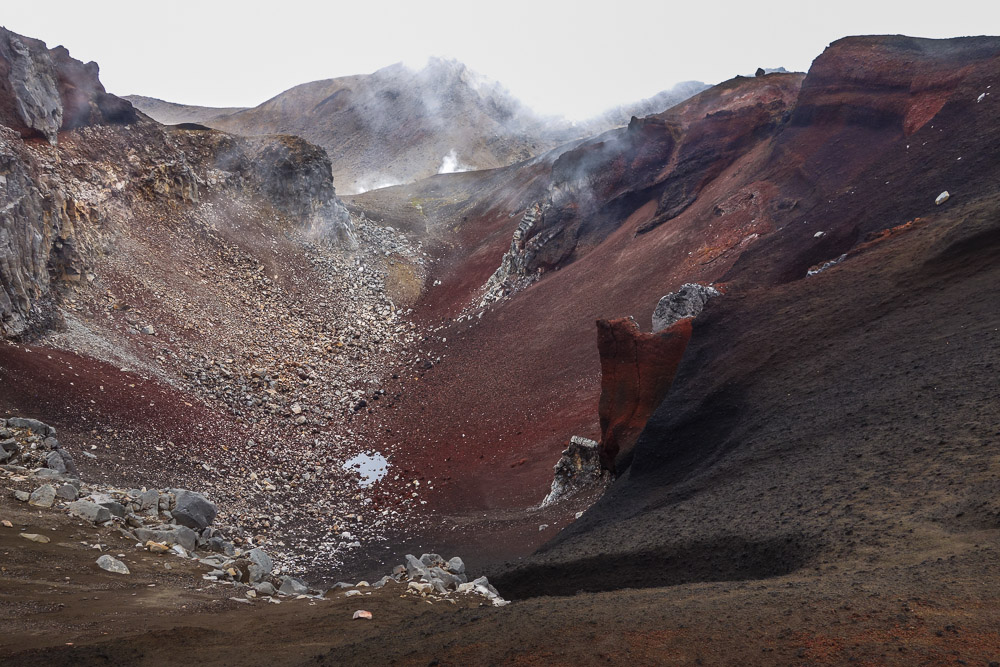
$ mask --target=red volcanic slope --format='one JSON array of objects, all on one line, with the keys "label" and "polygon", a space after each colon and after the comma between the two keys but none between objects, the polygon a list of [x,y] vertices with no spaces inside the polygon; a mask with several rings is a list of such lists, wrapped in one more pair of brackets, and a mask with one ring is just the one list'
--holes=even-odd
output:
[{"label": "red volcanic slope", "polygon": [[597,320],[597,345],[601,360],[601,392],[598,409],[601,428],[600,455],[604,466],[612,471],[625,467],[630,459],[631,450],[649,418],[668,392],[692,333],[691,319],[683,319],[662,332],[644,334],[632,318],[621,318],[614,320]]},{"label": "red volcanic slope", "polygon": [[[408,465],[442,481],[426,496],[433,506],[516,507],[539,502],[551,478],[551,467],[570,435],[598,436],[599,360],[592,327],[596,319],[631,316],[646,326],[658,298],[687,282],[729,282],[736,292],[802,278],[810,267],[848,251],[868,234],[927,213],[944,184],[918,183],[913,189],[893,187],[894,202],[870,196],[862,206],[885,209],[885,216],[867,216],[862,229],[847,197],[836,210],[829,204],[832,193],[845,194],[879,171],[912,174],[920,143],[951,104],[967,110],[996,68],[1000,45],[990,38],[940,41],[882,37],[845,39],[833,44],[816,60],[807,76],[777,75],[728,81],[665,113],[525,165],[526,175],[515,168],[432,179],[417,186],[356,197],[353,204],[391,222],[413,217],[412,202],[429,194],[459,203],[423,208],[437,262],[429,278],[442,284],[428,289],[416,314],[433,325],[476,302],[482,285],[499,263],[523,211],[548,187],[554,206],[545,223],[561,227],[556,255],[564,258],[531,287],[472,320],[450,321],[425,348],[444,360],[419,379],[405,375],[413,388],[395,408],[391,433],[372,434],[374,440],[404,437],[412,454]],[[476,178],[481,197],[469,198]]]}]

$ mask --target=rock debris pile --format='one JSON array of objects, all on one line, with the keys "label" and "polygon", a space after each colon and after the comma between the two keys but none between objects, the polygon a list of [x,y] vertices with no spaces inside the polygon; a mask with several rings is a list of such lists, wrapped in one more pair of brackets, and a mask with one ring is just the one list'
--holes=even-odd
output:
[{"label": "rock debris pile", "polygon": [[[202,576],[206,581],[238,587],[243,596],[231,598],[243,602],[261,598],[276,603],[280,596],[321,599],[328,591],[311,587],[303,579],[290,573],[287,564],[277,564],[267,550],[255,545],[255,538],[240,527],[214,523],[219,508],[201,493],[185,489],[117,488],[80,481],[72,457],[60,447],[54,428],[37,420],[14,417],[0,420],[0,446],[5,462],[0,469],[16,499],[36,507],[61,510],[96,527],[114,530],[134,541],[136,548],[154,553],[193,559],[210,569]],[[462,558],[456,557],[446,560],[436,554],[423,554],[419,559],[411,554],[389,574],[373,584],[338,582],[332,588],[348,597],[363,594],[366,588],[379,589],[389,585],[406,585],[403,593],[440,601],[454,594],[478,594],[497,607],[507,604],[485,576],[469,581]],[[128,566],[106,553],[96,560],[99,567],[112,573],[129,575]],[[23,532],[24,539],[47,543],[47,536]]]}]

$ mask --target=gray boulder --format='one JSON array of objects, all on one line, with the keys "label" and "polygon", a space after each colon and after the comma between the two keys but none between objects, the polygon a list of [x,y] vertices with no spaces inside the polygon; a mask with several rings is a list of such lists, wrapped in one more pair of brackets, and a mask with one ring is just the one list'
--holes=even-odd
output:
[{"label": "gray boulder", "polygon": [[13,438],[8,437],[7,439],[0,440],[0,460],[6,460],[11,457],[12,457],[20,451],[20,446],[17,441]]},{"label": "gray boulder", "polygon": [[46,458],[46,463],[47,467],[60,473],[66,473],[67,469],[62,457],[58,451],[50,451]]},{"label": "gray boulder", "polygon": [[35,477],[41,479],[55,479],[60,480],[64,479],[66,474],[49,468],[42,468],[32,471],[32,473]]},{"label": "gray boulder", "polygon": [[199,530],[203,529],[212,523],[217,513],[217,507],[201,494],[183,489],[174,489],[175,499],[175,506],[171,514],[177,523],[192,529]]},{"label": "gray boulder", "polygon": [[274,596],[277,592],[273,585],[269,582],[260,582],[253,585],[253,589],[260,595],[269,596]]},{"label": "gray boulder", "polygon": [[445,563],[444,559],[438,554],[423,554],[420,558],[421,563],[425,566],[429,568],[431,567],[444,565]]},{"label": "gray boulder", "polygon": [[476,588],[481,587],[487,591],[488,591],[491,597],[499,597],[499,592],[491,585],[486,577],[484,576],[474,579],[472,583]]},{"label": "gray boulder", "polygon": [[273,567],[273,563],[270,557],[260,548],[254,548],[246,555],[250,562],[248,568],[249,580],[252,584],[262,581],[271,574]]},{"label": "gray boulder", "polygon": [[[58,472],[75,476],[77,475],[77,470],[72,455],[60,446],[56,440],[56,447],[46,456],[46,463],[47,467]],[[47,440],[55,440],[51,438]]]},{"label": "gray boulder", "polygon": [[63,484],[56,489],[56,496],[61,499],[72,501],[77,500],[79,493],[75,486],[67,483],[68,484]]},{"label": "gray boulder", "polygon": [[652,332],[656,333],[670,327],[678,321],[682,319],[697,317],[702,311],[709,298],[720,296],[721,292],[710,286],[691,283],[683,285],[679,291],[665,295],[659,300],[652,317]]},{"label": "gray boulder", "polygon": [[460,557],[456,556],[447,562],[446,566],[447,570],[456,575],[461,575],[465,573],[465,566],[463,561]]},{"label": "gray boulder", "polygon": [[192,530],[186,526],[174,525],[166,525],[153,528],[137,528],[134,532],[139,541],[144,543],[150,540],[171,546],[176,544],[189,551],[193,551],[196,547],[197,541],[197,534]]},{"label": "gray boulder", "polygon": [[407,554],[405,557],[406,561],[406,567],[407,575],[412,581],[422,577],[427,580],[431,579],[429,570],[421,561],[411,554]]},{"label": "gray boulder", "polygon": [[55,436],[56,429],[40,421],[33,419],[15,417],[13,418],[8,418],[7,423],[8,427],[23,429],[29,429],[34,433],[43,436]]},{"label": "gray boulder", "polygon": [[114,501],[99,502],[99,505],[106,508],[113,517],[124,518],[126,514],[126,509],[121,503]]},{"label": "gray boulder", "polygon": [[87,500],[79,500],[69,504],[68,506],[70,513],[78,517],[96,524],[105,522],[111,520],[111,513],[107,508]]},{"label": "gray boulder", "polygon": [[98,558],[96,562],[100,568],[113,573],[128,575],[130,572],[127,566],[119,560],[109,555],[105,554]]},{"label": "gray boulder", "polygon": [[29,504],[34,506],[46,508],[52,507],[56,497],[56,489],[52,485],[46,484],[38,488],[30,494],[29,500]]},{"label": "gray boulder", "polygon": [[139,501],[141,510],[146,513],[155,516],[158,512],[160,495],[158,490],[154,489],[149,489],[139,494]]},{"label": "gray boulder", "polygon": [[446,588],[452,589],[456,589],[460,583],[465,583],[467,578],[463,575],[456,575],[448,572],[438,567],[433,567],[430,571],[433,578],[432,581],[440,581],[444,584]]},{"label": "gray boulder", "polygon": [[290,576],[286,576],[282,578],[282,583],[277,592],[287,595],[306,595],[309,591],[308,585],[302,580]]}]

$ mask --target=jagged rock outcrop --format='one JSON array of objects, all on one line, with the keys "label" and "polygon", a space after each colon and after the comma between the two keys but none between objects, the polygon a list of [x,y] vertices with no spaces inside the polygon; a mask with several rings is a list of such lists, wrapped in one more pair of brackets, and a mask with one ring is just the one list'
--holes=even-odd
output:
[{"label": "jagged rock outcrop", "polygon": [[613,472],[618,472],[627,465],[632,449],[649,418],[667,394],[691,336],[691,319],[681,320],[672,327],[657,333],[643,333],[632,317],[613,320],[597,320],[598,348],[601,361],[601,393],[598,406],[602,438],[599,451],[602,466]]},{"label": "jagged rock outcrop", "polygon": [[107,93],[99,81],[97,64],[92,62],[85,64],[72,58],[64,47],[49,50],[43,42],[16,34],[0,27],[0,123],[20,132],[27,137],[41,135],[54,145],[58,142],[58,131],[103,123],[127,124],[137,120],[137,114],[130,103]]},{"label": "jagged rock outcrop", "polygon": [[[214,131],[167,130],[147,119],[139,117],[129,103],[105,92],[98,78],[97,64],[76,62],[63,47],[50,50],[41,42],[3,30],[0,34],[0,338],[24,334],[33,323],[46,326],[53,283],[80,281],[90,270],[92,258],[113,246],[115,236],[138,212],[160,211],[174,215],[201,203],[236,198],[257,198],[309,231],[311,238],[346,249],[357,246],[350,217],[334,191],[329,158],[321,149],[295,137],[236,138]],[[55,145],[59,131],[74,131],[54,149],[41,145],[33,138],[43,136]]]},{"label": "jagged rock outcrop", "polygon": [[539,506],[546,507],[578,492],[605,483],[609,478],[607,470],[602,466],[597,442],[580,436],[572,436],[568,447],[563,451],[559,460],[554,467],[554,478],[549,492]]},{"label": "jagged rock outcrop", "polygon": [[676,292],[668,294],[660,299],[652,315],[652,332],[656,333],[668,328],[681,319],[697,317],[702,311],[709,298],[720,296],[720,292],[713,287],[694,283],[686,283]]},{"label": "jagged rock outcrop", "polygon": [[298,137],[280,136],[276,137],[245,139],[239,142],[245,146],[253,180],[259,184],[264,195],[285,213],[304,221],[305,225],[313,230],[317,238],[348,248],[356,247],[357,241],[348,211],[336,196],[329,157],[324,150]]},{"label": "jagged rock outcrop", "polygon": [[538,279],[544,270],[544,266],[536,266],[534,261],[540,249],[561,230],[550,230],[542,235],[538,233],[542,226],[548,204],[536,203],[527,209],[514,232],[510,247],[501,259],[500,265],[484,286],[484,293],[480,301],[481,307],[499,301],[517,291],[526,287]]}]

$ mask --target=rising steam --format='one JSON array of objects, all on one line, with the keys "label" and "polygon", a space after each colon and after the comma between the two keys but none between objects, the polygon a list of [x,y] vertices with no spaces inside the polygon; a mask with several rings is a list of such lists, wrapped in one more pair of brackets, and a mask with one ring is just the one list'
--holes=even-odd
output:
[{"label": "rising steam", "polygon": [[456,149],[452,149],[443,159],[437,174],[443,174],[463,172],[473,170],[474,167],[461,163],[458,158]]}]

